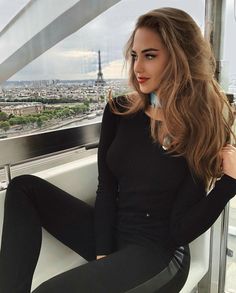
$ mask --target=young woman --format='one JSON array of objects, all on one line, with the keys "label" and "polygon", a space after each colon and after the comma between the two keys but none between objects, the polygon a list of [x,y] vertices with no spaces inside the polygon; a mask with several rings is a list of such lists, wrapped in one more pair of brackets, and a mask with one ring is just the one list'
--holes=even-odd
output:
[{"label": "young woman", "polygon": [[[126,56],[130,64],[130,81],[135,93],[109,101],[104,112],[98,154],[99,181],[95,208],[92,207],[39,178],[28,175],[14,178],[7,189],[0,261],[0,292],[9,293],[26,293],[30,292],[32,278],[39,254],[41,242],[41,227],[45,228],[58,239],[88,260],[88,263],[59,275],[45,282],[36,289],[34,293],[69,293],[163,292],[174,293],[180,291],[188,276],[190,258],[188,244],[208,229],[218,217],[226,204],[236,194],[236,150],[230,143],[233,116],[225,97],[214,78],[214,60],[209,45],[203,38],[199,28],[190,16],[183,11],[172,8],[162,8],[150,12],[140,17],[126,48]],[[215,187],[206,195],[210,186]]]}]

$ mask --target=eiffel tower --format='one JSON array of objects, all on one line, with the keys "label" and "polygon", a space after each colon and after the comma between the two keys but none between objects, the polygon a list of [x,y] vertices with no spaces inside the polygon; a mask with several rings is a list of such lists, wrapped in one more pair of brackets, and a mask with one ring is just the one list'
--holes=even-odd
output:
[{"label": "eiffel tower", "polygon": [[105,84],[105,82],[103,78],[103,75],[101,67],[101,62],[100,49],[98,52],[98,69],[97,80],[95,81],[95,85],[98,86],[104,86]]}]

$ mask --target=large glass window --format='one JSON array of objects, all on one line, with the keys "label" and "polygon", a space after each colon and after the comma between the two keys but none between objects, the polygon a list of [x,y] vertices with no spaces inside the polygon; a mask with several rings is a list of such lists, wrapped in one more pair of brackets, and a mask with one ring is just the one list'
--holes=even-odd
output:
[{"label": "large glass window", "polygon": [[[153,0],[143,1],[123,0],[97,17],[72,35],[65,39],[33,61],[3,84],[0,90],[1,123],[0,128],[1,137],[9,137],[22,134],[73,126],[94,121],[101,120],[101,116],[109,89],[112,89],[114,95],[122,94],[129,91],[123,58],[123,47],[128,38],[138,16],[149,10],[163,6],[174,6],[184,9],[192,15],[202,28],[204,24],[204,1],[191,2],[187,1],[158,1]],[[100,51],[102,72],[105,85],[95,85],[98,78],[98,51]]]}]

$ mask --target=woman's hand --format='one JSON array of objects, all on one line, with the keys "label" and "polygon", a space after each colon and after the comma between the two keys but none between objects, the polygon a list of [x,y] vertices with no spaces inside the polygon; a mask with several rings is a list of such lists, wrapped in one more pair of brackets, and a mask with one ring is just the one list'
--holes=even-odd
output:
[{"label": "woman's hand", "polygon": [[221,152],[222,160],[222,170],[224,174],[228,175],[233,178],[236,179],[236,148],[233,146],[229,144],[227,146],[223,147]]},{"label": "woman's hand", "polygon": [[97,256],[96,257],[97,261],[98,260],[104,257],[106,257],[106,255],[99,255]]}]

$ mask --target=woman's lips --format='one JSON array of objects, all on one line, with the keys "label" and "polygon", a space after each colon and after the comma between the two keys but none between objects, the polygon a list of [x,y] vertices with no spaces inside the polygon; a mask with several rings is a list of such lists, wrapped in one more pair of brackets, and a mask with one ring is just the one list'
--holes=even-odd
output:
[{"label": "woman's lips", "polygon": [[139,82],[140,84],[145,83],[148,79],[149,81],[149,78],[143,77],[137,77],[138,84]]}]

